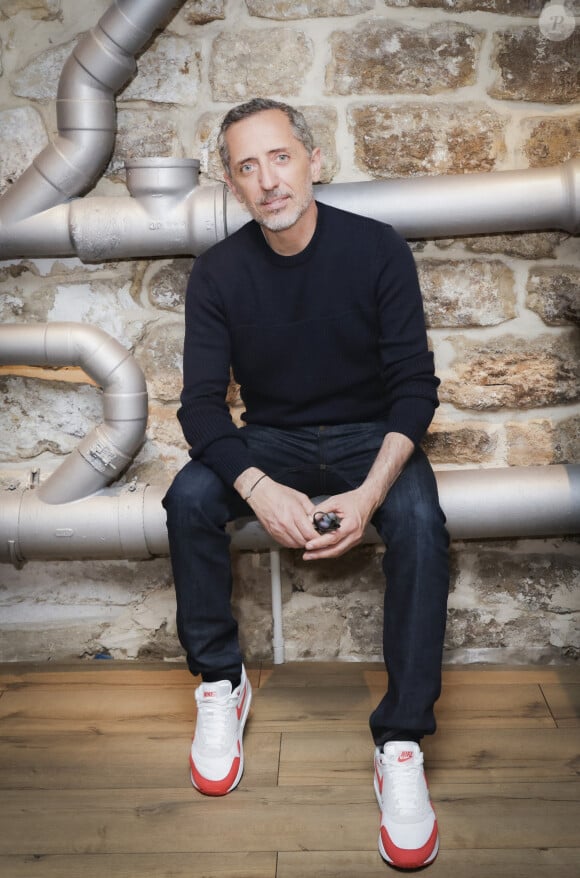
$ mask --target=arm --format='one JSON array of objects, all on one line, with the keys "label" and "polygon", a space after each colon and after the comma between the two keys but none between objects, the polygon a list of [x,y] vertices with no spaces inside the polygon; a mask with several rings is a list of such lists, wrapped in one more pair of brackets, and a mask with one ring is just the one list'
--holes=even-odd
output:
[{"label": "arm", "polygon": [[183,367],[184,381],[180,408],[177,415],[190,448],[192,458],[200,460],[216,472],[230,486],[237,476],[252,463],[239,429],[233,423],[226,401],[226,393],[229,382],[231,357],[229,331],[221,299],[204,269],[204,260],[201,256],[195,263],[189,281],[186,298]]},{"label": "arm", "polygon": [[434,374],[433,358],[428,349],[422,301],[414,260],[407,244],[400,236],[389,233],[389,240],[381,239],[378,244],[376,285],[377,317],[380,328],[381,375],[389,403],[385,438],[365,481],[357,489],[330,498],[323,505],[324,511],[334,511],[342,520],[340,529],[327,535],[314,537],[307,542],[304,558],[308,560],[339,556],[362,540],[365,528],[405,466],[430,423],[437,403],[436,389],[439,383]]}]

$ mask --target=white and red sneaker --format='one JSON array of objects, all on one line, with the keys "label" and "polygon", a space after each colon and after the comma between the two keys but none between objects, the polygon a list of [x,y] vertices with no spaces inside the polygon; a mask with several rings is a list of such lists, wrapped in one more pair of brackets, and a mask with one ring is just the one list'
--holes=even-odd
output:
[{"label": "white and red sneaker", "polygon": [[416,869],[429,864],[436,858],[439,846],[437,820],[431,804],[423,767],[423,755],[418,744],[411,741],[392,741],[375,750],[375,771],[374,788],[381,812],[381,822],[378,847],[380,854],[386,862],[401,869]]},{"label": "white and red sneaker", "polygon": [[243,774],[244,760],[242,737],[252,698],[252,689],[243,667],[240,685],[232,691],[232,684],[227,679],[212,683],[204,682],[196,690],[195,695],[197,706],[197,723],[190,754],[191,778],[193,785],[202,793],[213,796],[224,796],[237,786]]}]

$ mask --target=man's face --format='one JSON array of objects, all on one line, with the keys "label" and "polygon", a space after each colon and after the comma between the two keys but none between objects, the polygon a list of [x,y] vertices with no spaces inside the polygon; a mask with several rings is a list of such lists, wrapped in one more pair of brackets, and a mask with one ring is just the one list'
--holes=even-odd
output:
[{"label": "man's face", "polygon": [[320,169],[320,149],[315,149],[310,157],[304,146],[294,135],[289,119],[282,111],[274,109],[262,111],[231,125],[225,135],[230,155],[231,177],[226,177],[226,182],[238,200],[245,205],[255,220],[269,230],[276,232],[292,228],[304,214],[313,200],[313,183],[318,177]]}]

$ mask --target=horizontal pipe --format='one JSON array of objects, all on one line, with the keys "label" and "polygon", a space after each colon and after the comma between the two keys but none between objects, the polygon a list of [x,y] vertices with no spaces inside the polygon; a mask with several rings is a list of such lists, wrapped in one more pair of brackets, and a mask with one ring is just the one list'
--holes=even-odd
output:
[{"label": "horizontal pipe", "polygon": [[66,503],[95,493],[119,476],[129,463],[144,438],[148,411],[148,395],[143,373],[130,353],[121,344],[97,327],[74,323],[57,322],[50,324],[5,324],[0,326],[0,364],[10,365],[61,366],[78,366],[103,389],[103,423],[96,426],[38,490],[38,495],[44,502],[52,504]]},{"label": "horizontal pipe", "polygon": [[[198,255],[242,226],[250,217],[222,183],[198,187],[196,160],[145,159],[128,167],[128,183],[135,197],[95,197],[77,200],[0,228],[0,251],[5,258],[75,256],[86,262],[174,255]],[[580,157],[554,167],[529,170],[323,185],[315,187],[316,198],[322,202],[392,224],[406,238],[432,238],[462,235],[562,228],[572,233],[580,232]]]},{"label": "horizontal pipe", "polygon": [[[143,559],[168,555],[168,546],[165,513],[161,502],[165,492],[165,487],[133,484],[121,488],[105,489],[93,497],[47,507],[39,489],[16,487],[4,489],[0,501],[0,561],[17,564],[36,559]],[[580,465],[554,465],[543,467],[522,467],[441,471],[436,473],[441,505],[446,516],[451,539],[474,539],[560,536],[580,533]],[[255,518],[239,519],[228,526],[233,550],[263,550],[276,548],[276,544]],[[381,542],[374,528],[368,527],[364,543]]]},{"label": "horizontal pipe", "polygon": [[316,188],[316,196],[319,200],[354,213],[360,213],[391,224],[406,238],[421,238],[506,232],[519,232],[543,229],[562,229],[574,234],[580,231],[580,158],[573,158],[557,166],[534,169],[440,176],[429,176],[369,182],[324,185]]},{"label": "horizontal pipe", "polygon": [[[79,559],[102,560],[125,559],[145,559],[168,553],[161,494],[145,486],[132,486],[111,492],[106,489],[96,495],[76,501],[48,506],[41,498],[40,491],[32,488],[7,490],[0,505],[0,561],[10,562],[18,567],[28,560],[37,559],[64,560]],[[146,498],[149,508],[146,514],[145,505]],[[153,541],[148,544],[148,533]]]}]

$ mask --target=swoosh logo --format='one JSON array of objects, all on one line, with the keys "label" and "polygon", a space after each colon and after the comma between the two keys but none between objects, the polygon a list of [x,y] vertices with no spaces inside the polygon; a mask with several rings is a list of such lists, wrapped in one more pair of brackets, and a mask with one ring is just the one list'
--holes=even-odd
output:
[{"label": "swoosh logo", "polygon": [[245,684],[241,697],[240,702],[236,708],[238,721],[240,720],[242,715],[247,695],[247,684]]},{"label": "swoosh logo", "polygon": [[413,758],[413,754],[412,751],[402,751],[397,760],[399,763],[403,763],[408,761]]}]

